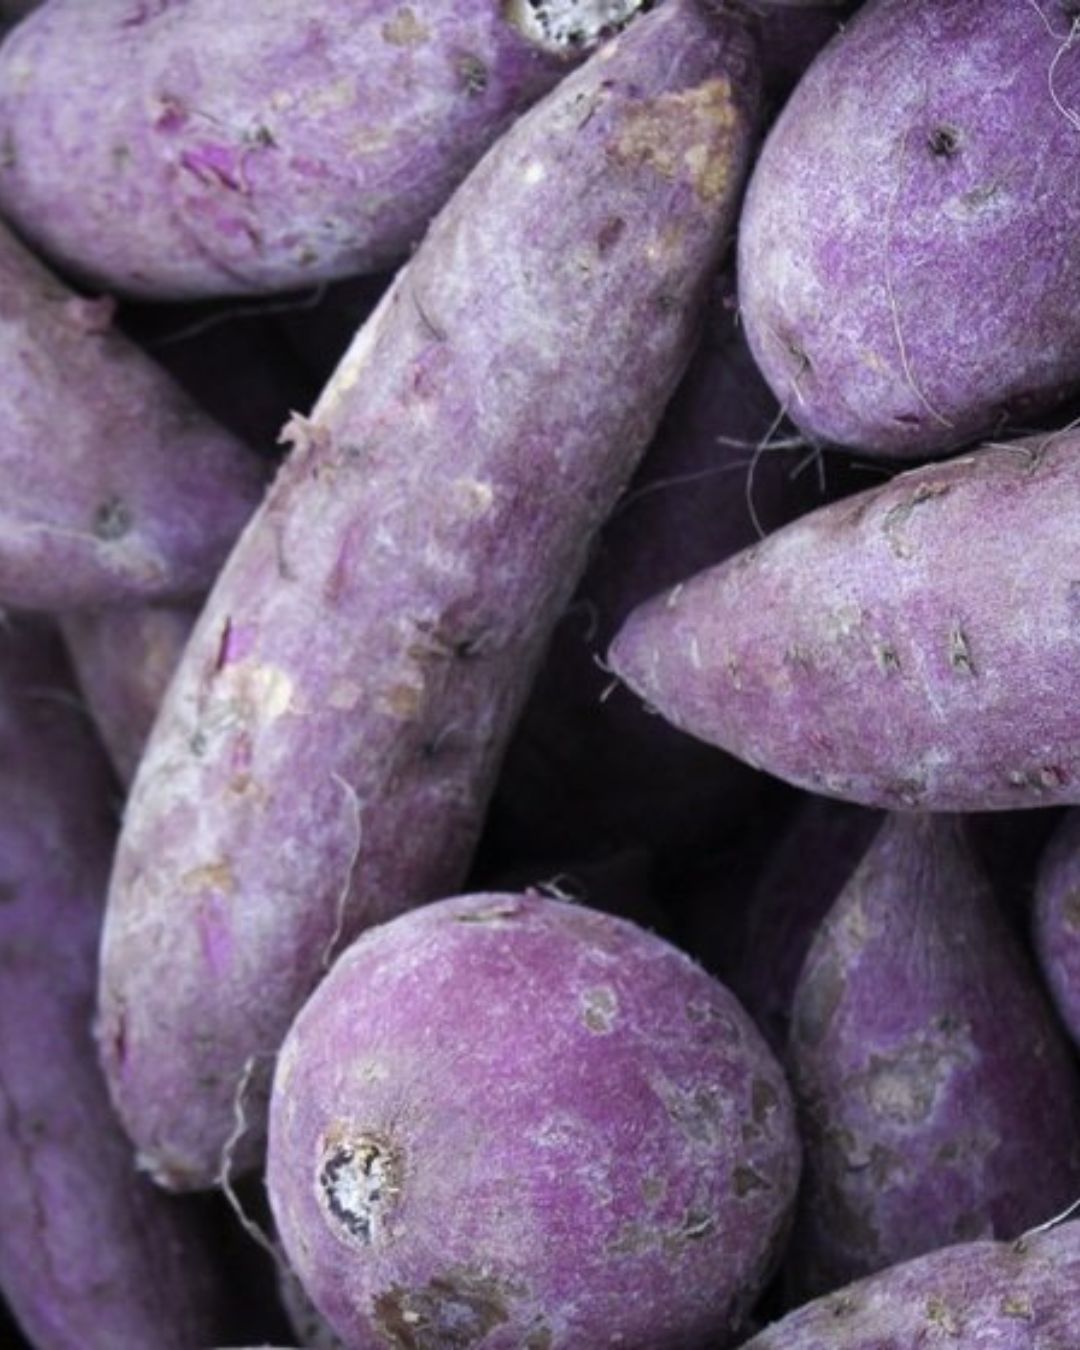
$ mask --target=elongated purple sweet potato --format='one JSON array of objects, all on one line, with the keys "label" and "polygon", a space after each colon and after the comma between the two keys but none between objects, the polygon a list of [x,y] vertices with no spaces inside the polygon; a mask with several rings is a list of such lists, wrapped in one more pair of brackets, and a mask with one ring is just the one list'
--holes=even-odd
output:
[{"label": "elongated purple sweet potato", "polygon": [[112,1115],[91,1034],[100,924],[115,827],[109,811],[113,785],[105,757],[93,740],[63,667],[60,644],[43,632],[8,621],[0,635],[0,1206],[0,1288],[36,1350],[199,1350],[222,1330],[216,1323],[218,1293],[209,1251],[184,1202],[163,1195],[136,1173],[131,1147]]},{"label": "elongated purple sweet potato", "polygon": [[796,985],[787,1058],[800,1108],[807,1167],[787,1266],[794,1289],[811,1296],[951,1242],[1014,1237],[1060,1213],[1080,1194],[1080,1072],[1028,960],[1008,926],[955,816],[891,815],[817,934]]},{"label": "elongated purple sweet potato", "polygon": [[630,27],[510,131],[463,185],[349,350],[313,414],[291,430],[296,446],[215,587],[180,664],[133,789],[116,864],[103,952],[100,1041],[115,1102],[153,1175],[171,1187],[212,1185],[234,1125],[234,1101],[246,1064],[258,1065],[244,1106],[251,1126],[234,1158],[243,1167],[259,1156],[268,1064],[297,1009],[321,977],[336,942],[407,907],[452,891],[466,870],[503,747],[553,626],[583,568],[591,537],[624,487],[689,357],[709,278],[729,228],[753,130],[758,81],[752,40],[739,14],[693,0],[671,0]]},{"label": "elongated purple sweet potato", "polygon": [[1068,813],[1055,833],[1040,864],[1036,883],[1034,917],[1034,941],[1043,976],[1059,1012],[1073,1039],[1080,1047],[1080,811]]},{"label": "elongated purple sweet potato", "polygon": [[1065,1350],[1077,1343],[1077,1289],[1080,1284],[1080,1223],[1070,1222],[1018,1242],[974,1242],[951,1246],[896,1266],[801,1307],[745,1343],[743,1350],[908,1350],[939,1345],[960,1350]]},{"label": "elongated purple sweet potato", "polygon": [[197,615],[195,608],[161,605],[80,612],[62,616],[60,626],[82,695],[122,782],[130,785],[169,680],[174,672]]},{"label": "elongated purple sweet potato", "polygon": [[1080,254],[1074,244],[1080,221],[1080,45],[1070,39],[1076,6],[1056,0],[868,0],[800,81],[760,154],[748,192],[739,235],[740,300],[748,338],[768,380],[796,422],[814,436],[888,456],[925,457],[974,440],[1011,422],[1025,428],[1080,388]]},{"label": "elongated purple sweet potato", "polygon": [[0,366],[5,372],[0,397],[0,605],[31,609],[67,609],[139,599],[159,599],[195,594],[207,587],[261,496],[264,475],[255,457],[239,442],[204,416],[168,376],[111,327],[111,303],[80,299],[47,271],[0,225]]},{"label": "elongated purple sweet potato", "polygon": [[223,10],[216,0],[94,0],[49,0],[8,39],[0,57],[0,210],[49,255],[109,290],[174,298],[284,289],[387,266],[406,255],[450,193],[517,113],[553,86],[599,39],[642,8],[642,0],[461,0],[364,0],[267,0]]},{"label": "elongated purple sweet potato", "polygon": [[752,548],[638,608],[615,639],[610,658],[617,673],[676,725],[802,787],[874,806],[942,811],[983,811],[1080,802],[1080,664],[1080,559],[1067,522],[1080,516],[1080,434],[1074,431],[980,450],[974,455],[906,472],[884,485],[814,512]]},{"label": "elongated purple sweet potato", "polygon": [[599,1349],[695,1350],[738,1331],[777,1258],[787,1231],[799,1170],[799,1146],[790,1094],[779,1066],[736,999],[685,954],[627,921],[535,895],[465,896],[429,905],[367,933],[343,957],[300,1014],[281,1051],[272,1101],[268,1186],[283,1245],[313,1300],[351,1350],[380,1346]]}]

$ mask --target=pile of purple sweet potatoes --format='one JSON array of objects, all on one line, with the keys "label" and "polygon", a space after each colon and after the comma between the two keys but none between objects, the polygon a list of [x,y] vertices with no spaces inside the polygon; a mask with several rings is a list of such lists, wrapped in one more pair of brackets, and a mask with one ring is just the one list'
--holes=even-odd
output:
[{"label": "pile of purple sweet potatoes", "polygon": [[0,1345],[40,1350],[208,1350],[255,1345],[383,1350],[1071,1350],[1080,1348],[1080,698],[1080,7],[1064,0],[19,0],[0,12]]}]

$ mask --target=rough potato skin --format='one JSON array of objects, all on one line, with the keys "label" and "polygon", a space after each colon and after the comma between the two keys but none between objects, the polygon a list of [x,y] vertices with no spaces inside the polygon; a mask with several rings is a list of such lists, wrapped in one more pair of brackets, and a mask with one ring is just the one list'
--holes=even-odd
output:
[{"label": "rough potato skin", "polygon": [[1036,881],[1034,913],[1034,942],[1042,973],[1059,1013],[1075,1042],[1080,1046],[1080,812],[1072,811],[1062,822],[1055,833],[1040,864]]},{"label": "rough potato skin", "polygon": [[31,609],[63,610],[114,602],[182,596],[205,590],[262,494],[263,474],[255,457],[237,440],[204,416],[172,380],[111,326],[112,303],[82,299],[54,278],[0,225],[0,367],[6,372],[0,399],[0,605]]},{"label": "rough potato skin", "polygon": [[110,811],[113,789],[108,765],[72,695],[59,643],[48,634],[9,620],[0,636],[0,1196],[0,1289],[36,1350],[198,1350],[221,1332],[216,1322],[218,1293],[208,1254],[183,1202],[161,1194],[135,1171],[131,1147],[112,1115],[90,1033],[102,908],[115,828]]},{"label": "rough potato skin", "polygon": [[101,1046],[116,1105],[154,1176],[172,1187],[211,1185],[219,1172],[243,1069],[257,1057],[237,1168],[255,1162],[261,1145],[268,1063],[299,1007],[323,974],[336,939],[461,886],[504,744],[554,623],[583,569],[590,539],[630,476],[689,357],[709,275],[729,227],[752,132],[756,82],[752,43],[739,17],[692,0],[672,0],[637,22],[514,127],[463,185],[343,360],[309,421],[294,424],[295,448],[213,590],[175,677],[133,788],[115,868],[103,952]]},{"label": "rough potato skin", "polygon": [[1080,385],[1080,256],[1074,244],[1080,220],[1080,139],[1073,110],[1080,106],[1080,48],[1067,42],[1076,6],[994,0],[869,0],[811,66],[776,123],[755,167],[739,231],[740,296],[747,336],[766,376],[795,421],[813,436],[881,455],[914,458],[940,453],[1011,423],[1026,428]]},{"label": "rough potato skin", "polygon": [[946,1346],[962,1350],[1064,1350],[1076,1344],[1077,1288],[1080,1283],[1080,1223],[1070,1222],[1018,1242],[971,1242],[948,1247],[903,1263],[801,1307],[745,1343],[743,1350],[911,1350],[915,1347]]},{"label": "rough potato skin", "polygon": [[[592,44],[551,41],[534,21],[527,0],[363,0],[267,0],[229,7],[226,19],[217,0],[50,0],[7,41],[0,57],[0,210],[48,256],[112,291],[175,298],[286,289],[387,266],[406,255],[456,185],[521,110],[551,88]],[[619,21],[640,8],[640,0],[592,0],[579,8]]]},{"label": "rough potato skin", "polygon": [[796,986],[787,1059],[798,1101],[807,1165],[788,1266],[792,1287],[805,1299],[908,1258],[959,1241],[1014,1237],[1062,1212],[1080,1193],[1080,1073],[1029,962],[997,908],[988,878],[980,870],[956,816],[891,815],[817,933]]},{"label": "rough potato skin", "polygon": [[177,665],[198,613],[194,607],[159,605],[80,612],[62,616],[60,626],[79,686],[122,784],[130,785],[166,688]]},{"label": "rough potato skin", "polygon": [[883,486],[820,509],[745,552],[648,602],[629,616],[608,657],[617,673],[676,725],[802,787],[878,807],[950,811],[1000,810],[1080,802],[1078,634],[1080,630],[1080,559],[1066,523],[1080,514],[1080,433],[1070,432],[996,447],[899,475]]},{"label": "rough potato skin", "polygon": [[282,1244],[312,1298],[351,1350],[381,1347],[580,1350],[619,1345],[631,1350],[689,1350],[734,1333],[754,1302],[782,1244],[797,1183],[799,1148],[789,1091],[778,1065],[734,997],[679,950],[623,920],[534,894],[473,895],[428,905],[366,934],[344,955],[301,1013],[281,1050],[272,1099],[268,1185]]}]

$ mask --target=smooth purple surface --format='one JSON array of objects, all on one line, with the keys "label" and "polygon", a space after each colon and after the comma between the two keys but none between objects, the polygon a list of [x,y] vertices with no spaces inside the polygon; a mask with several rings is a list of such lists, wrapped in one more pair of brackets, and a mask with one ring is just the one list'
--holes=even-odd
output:
[{"label": "smooth purple surface", "polygon": [[1075,6],[1011,0],[869,0],[806,73],[776,123],[752,175],[740,228],[740,298],[749,342],[780,400],[807,433],[872,453],[912,458],[939,453],[1010,424],[1024,428],[1075,391],[1080,380],[1080,254],[1074,245],[1080,222],[1080,45],[1067,44]]},{"label": "smooth purple surface", "polygon": [[1080,1048],[1080,812],[1074,811],[1068,814],[1055,833],[1041,861],[1036,882],[1033,932],[1035,946],[1044,979],[1058,1010],[1074,1041]]},{"label": "smooth purple surface", "polygon": [[[49,256],[114,291],[174,298],[285,289],[388,266],[405,256],[462,178],[519,112],[556,84],[593,44],[550,43],[518,0],[363,0],[268,0],[222,7],[218,0],[49,0],[0,50],[0,210]],[[624,18],[639,7],[637,0],[604,4],[605,15]]]},{"label": "smooth purple surface", "polygon": [[114,789],[107,762],[91,735],[64,668],[61,648],[44,630],[9,621],[0,634],[0,1288],[36,1350],[200,1350],[218,1333],[216,1277],[187,1203],[163,1196],[136,1173],[133,1153],[112,1114],[91,1038],[98,944],[105,888],[115,830],[111,807]]},{"label": "smooth purple surface", "polygon": [[99,733],[122,783],[130,785],[169,680],[174,672],[197,615],[197,608],[159,605],[81,612],[62,616],[60,626],[78,683]]},{"label": "smooth purple surface", "polygon": [[236,439],[205,416],[170,378],[112,327],[112,302],[80,298],[50,274],[0,225],[0,492],[0,605],[57,610],[142,599],[170,598],[199,592],[208,585],[262,494],[263,472],[256,458]]},{"label": "smooth purple surface", "polygon": [[916,1255],[956,1242],[988,1238],[1012,1239],[1063,1212],[1080,1194],[1080,1071],[1027,958],[998,909],[989,880],[979,867],[956,816],[892,815],[885,823],[817,933],[795,989],[787,1059],[799,1106],[807,1162],[787,1268],[793,1290],[810,1297]]},{"label": "smooth purple surface", "polygon": [[1074,431],[1015,443],[901,474],[882,486],[816,511],[754,547],[639,607],[622,628],[608,657],[616,672],[675,725],[809,790],[886,808],[980,812],[1080,802],[1080,552],[1070,522],[1080,516],[1080,434]]},{"label": "smooth purple surface", "polygon": [[[540,896],[503,894],[463,897],[429,905],[366,934],[345,954],[298,1018],[280,1053],[273,1094],[268,1183],[281,1238],[312,1298],[352,1350],[380,1347],[581,1350],[620,1345],[629,1350],[689,1350],[737,1330],[779,1253],[797,1181],[799,1151],[790,1096],[779,1067],[736,1000],[682,952],[622,920]],[[370,1197],[369,1178],[381,1169],[382,1193]]]},{"label": "smooth purple surface", "polygon": [[731,986],[774,1050],[782,1056],[786,1042],[792,1000],[803,962],[819,926],[863,856],[880,825],[880,815],[862,808],[817,797],[804,798],[777,841],[750,897],[742,935],[740,960],[732,965]]},{"label": "smooth purple surface", "polygon": [[242,1071],[256,1057],[237,1168],[255,1163],[261,1146],[267,1062],[340,941],[408,906],[454,891],[466,871],[502,751],[553,624],[583,569],[590,540],[632,472],[690,355],[708,277],[727,235],[747,160],[758,91],[753,45],[740,17],[691,0],[670,0],[610,44],[511,130],[462,187],[348,352],[311,417],[293,426],[295,448],[220,577],[185,652],[133,787],[115,868],[103,952],[100,1041],[115,1102],[153,1174],[172,1187],[212,1185],[233,1127]]},{"label": "smooth purple surface", "polygon": [[952,1346],[959,1350],[1064,1350],[1077,1344],[1080,1321],[1076,1294],[1080,1283],[1080,1223],[1070,1222],[1019,1243],[977,1242],[957,1245],[914,1259],[806,1305],[747,1342],[742,1350],[911,1350],[915,1347]]}]

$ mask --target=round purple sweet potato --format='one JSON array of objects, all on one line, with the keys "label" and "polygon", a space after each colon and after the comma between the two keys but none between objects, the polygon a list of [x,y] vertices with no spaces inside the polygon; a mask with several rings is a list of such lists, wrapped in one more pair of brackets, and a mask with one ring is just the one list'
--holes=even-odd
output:
[{"label": "round purple sweet potato", "polygon": [[897,1262],[957,1241],[1014,1237],[1061,1212],[1080,1194],[1080,1073],[1031,966],[1008,925],[956,817],[912,814],[889,816],[815,937],[796,987],[787,1059],[799,1104],[807,1167],[787,1266],[792,1287],[803,1295],[818,1294]]},{"label": "round purple sweet potato", "polygon": [[974,1242],[945,1248],[896,1266],[801,1307],[747,1342],[742,1350],[912,1350],[916,1347],[950,1347],[954,1350],[1069,1350],[1078,1344],[1077,1291],[1080,1286],[1080,1223],[1070,1222],[1018,1242]]},{"label": "round purple sweet potato", "polygon": [[751,179],[740,229],[740,295],[747,336],[764,372],[793,419],[810,434],[869,452],[911,458],[939,453],[1011,423],[1027,428],[1080,385],[1080,128],[1080,44],[1069,41],[1075,6],[1049,0],[870,0],[809,68],[774,126]]},{"label": "round purple sweet potato", "polygon": [[1055,833],[1040,864],[1035,888],[1034,934],[1035,947],[1045,981],[1058,1010],[1074,1041],[1080,1046],[1080,812],[1074,811],[1068,814]]},{"label": "round purple sweet potato", "polygon": [[216,0],[50,0],[12,34],[0,53],[0,207],[21,232],[56,261],[112,291],[174,298],[286,289],[390,265],[406,255],[462,178],[522,110],[557,83],[602,37],[641,9],[642,0],[408,0],[264,0],[223,6]]},{"label": "round purple sweet potato", "polygon": [[688,1350],[737,1330],[779,1254],[797,1181],[799,1150],[788,1089],[778,1065],[735,998],[680,951],[624,920],[532,894],[467,896],[430,905],[367,933],[347,951],[298,1018],[281,1051],[272,1098],[268,1185],[285,1250],[315,1303],[352,1350],[389,1346],[578,1350],[620,1345],[629,1350]]}]

